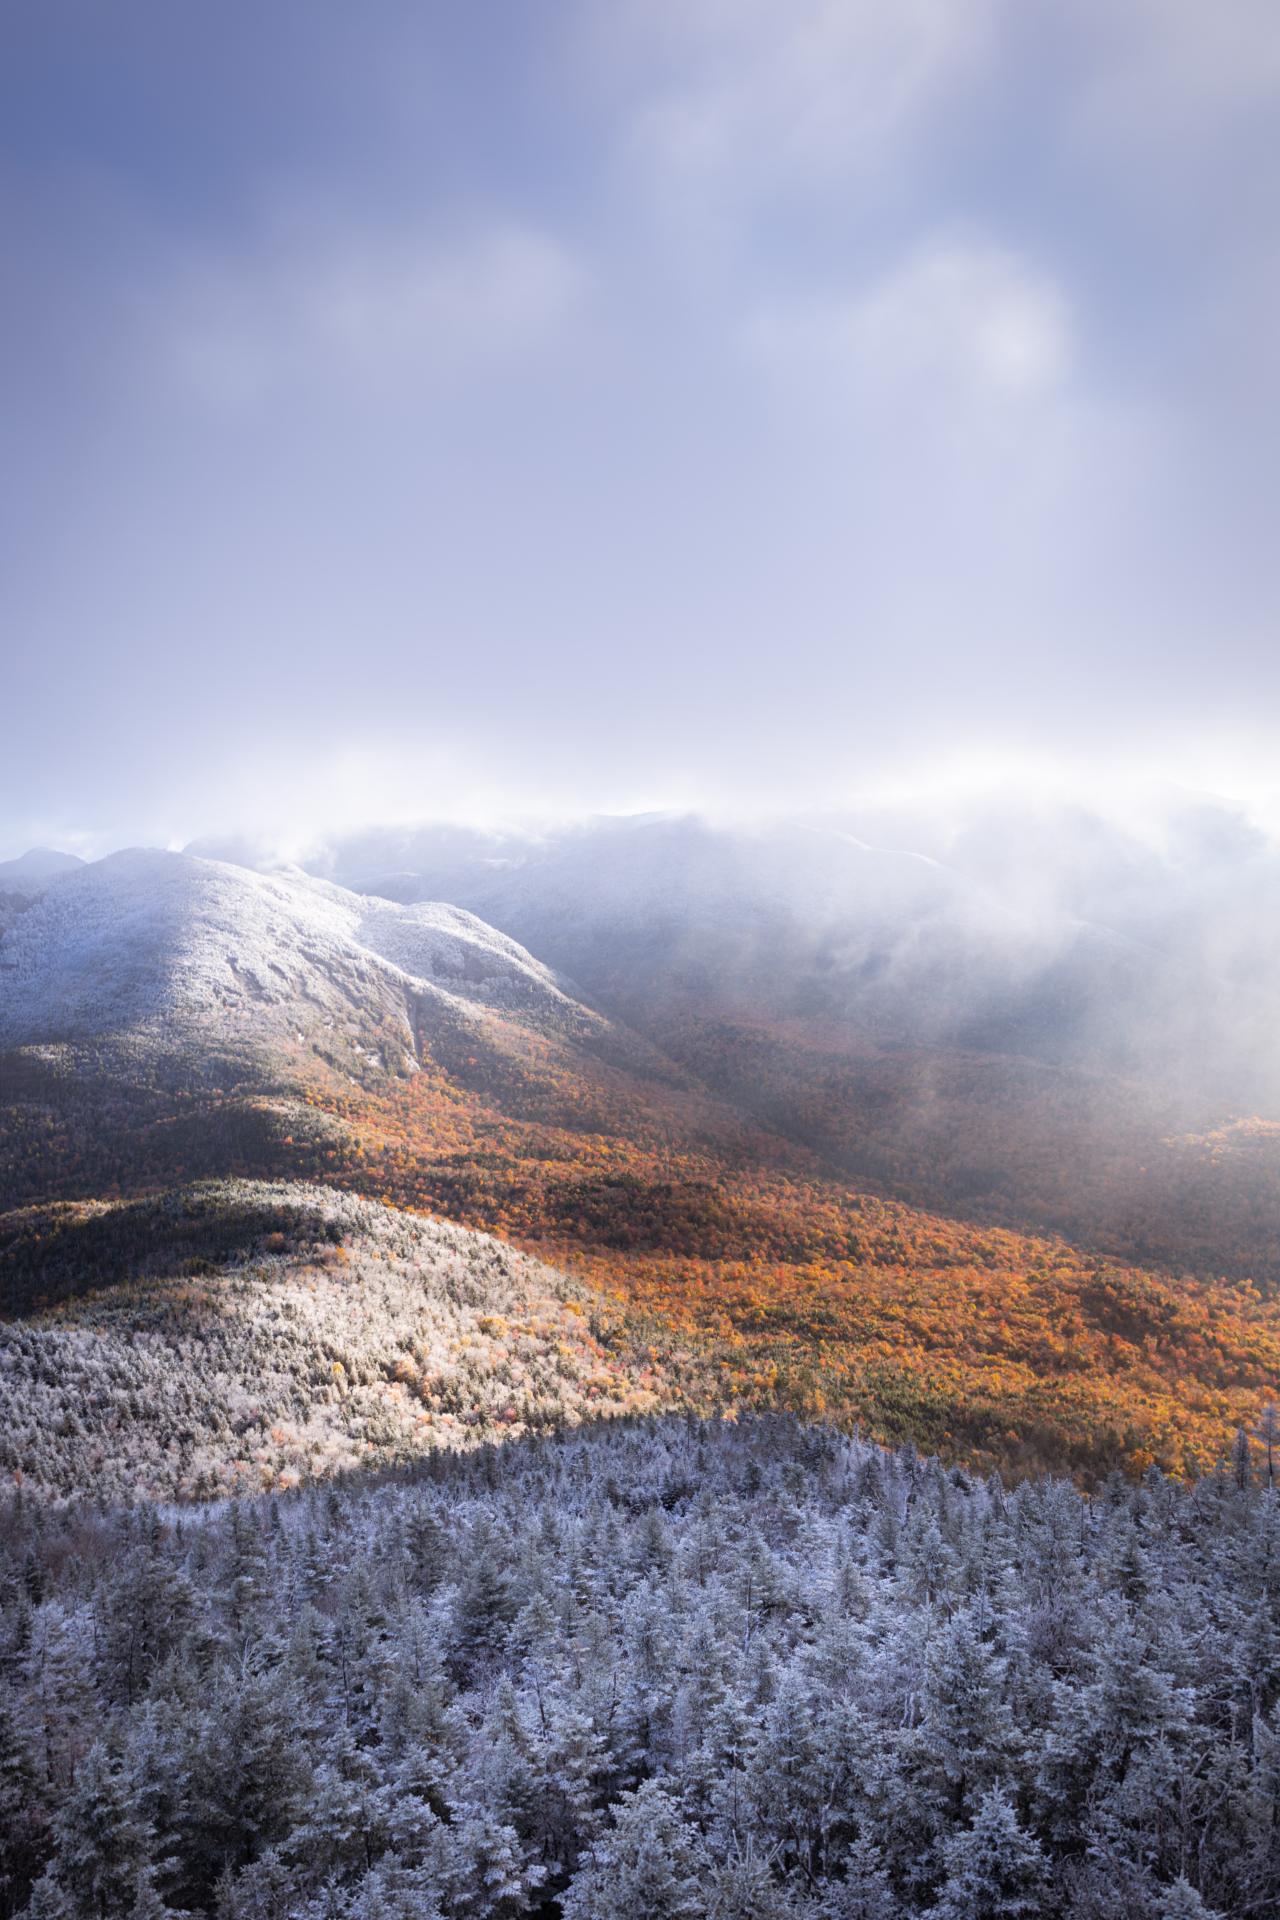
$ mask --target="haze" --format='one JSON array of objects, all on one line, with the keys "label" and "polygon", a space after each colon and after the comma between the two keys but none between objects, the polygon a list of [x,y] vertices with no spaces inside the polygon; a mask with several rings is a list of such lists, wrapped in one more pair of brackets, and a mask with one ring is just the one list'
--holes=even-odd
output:
[{"label": "haze", "polygon": [[833,804],[855,793],[1052,770],[1083,784],[1145,774],[1264,801],[1274,777],[1278,355],[1274,182],[1280,175],[1280,18],[1270,0],[1057,0],[823,4],[823,0],[564,0],[542,7],[293,4],[205,9],[22,0],[6,9],[0,79],[4,462],[0,548],[3,851],[226,831],[529,809]]}]

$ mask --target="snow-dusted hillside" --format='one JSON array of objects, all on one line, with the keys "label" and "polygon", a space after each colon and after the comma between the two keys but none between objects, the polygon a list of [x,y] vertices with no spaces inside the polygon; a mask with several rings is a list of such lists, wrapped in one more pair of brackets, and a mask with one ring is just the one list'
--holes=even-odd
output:
[{"label": "snow-dusted hillside", "polygon": [[0,1234],[0,1298],[18,1309],[42,1292],[60,1303],[42,1313],[0,1319],[0,1477],[45,1492],[184,1496],[246,1490],[413,1456],[671,1403],[647,1351],[627,1359],[614,1343],[621,1316],[560,1272],[483,1234],[313,1186],[238,1181],[209,1183],[146,1201],[87,1208],[67,1206],[6,1216]]},{"label": "snow-dusted hillside", "polygon": [[555,975],[515,941],[464,909],[436,901],[405,905],[355,894],[298,872],[290,877],[314,899],[322,899],[343,921],[351,940],[415,978],[489,1005],[564,1010],[572,1003]]},{"label": "snow-dusted hillside", "polygon": [[225,1038],[272,1035],[310,1041],[344,1040],[391,1067],[412,1066],[416,1017],[434,1000],[465,1013],[477,1007],[589,1022],[550,973],[514,942],[460,909],[428,903],[405,907],[353,894],[296,871],[268,875],[183,854],[131,849],[57,878],[0,940],[0,1047],[116,1035],[175,1036],[193,1023],[214,1022]]}]

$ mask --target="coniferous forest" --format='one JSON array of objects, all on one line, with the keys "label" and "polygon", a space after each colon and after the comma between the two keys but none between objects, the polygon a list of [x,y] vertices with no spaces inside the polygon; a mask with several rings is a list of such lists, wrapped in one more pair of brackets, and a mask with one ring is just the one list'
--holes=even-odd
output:
[{"label": "coniferous forest", "polygon": [[778,1417],[731,1422],[632,1420],[426,1459],[401,1473],[196,1507],[46,1504],[8,1493],[0,1529],[0,1914],[48,1920],[145,1920],[191,1913],[227,1920],[642,1920],[890,1920],[929,1913],[941,1920],[1189,1920],[1274,1913],[1280,1874],[1280,1497],[1271,1481],[1275,1419],[1199,1482],[1112,1479],[1091,1498],[1050,1477],[1013,1487]]}]

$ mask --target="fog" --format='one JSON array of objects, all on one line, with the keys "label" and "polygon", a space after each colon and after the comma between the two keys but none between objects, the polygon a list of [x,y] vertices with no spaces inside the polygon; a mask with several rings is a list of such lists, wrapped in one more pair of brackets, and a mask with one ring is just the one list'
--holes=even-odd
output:
[{"label": "fog", "polygon": [[1103,803],[1017,792],[922,797],[820,815],[733,817],[674,812],[495,828],[448,823],[370,830],[290,848],[244,837],[196,840],[189,851],[267,869],[294,864],[350,888],[402,901],[442,899],[471,910],[562,970],[590,998],[645,1026],[687,1008],[735,1019],[808,1023],[826,1049],[857,1041],[875,1047],[1017,1057],[1082,1076],[1134,1083],[1165,1100],[1165,1126],[1200,1125],[1244,1111],[1280,1119],[1280,1010],[1273,959],[1280,946],[1280,836],[1231,803],[1205,795],[1151,790]]},{"label": "fog", "polygon": [[263,829],[292,840],[382,822],[673,807],[796,812],[929,787],[1168,780],[1273,807],[1277,702],[1277,258],[1270,184],[1280,166],[1280,55],[1271,0],[1208,8],[1175,0],[828,6],[817,0],[558,1],[537,10],[391,4],[360,24],[337,4],[190,11],[130,0],[106,14],[77,0],[20,0],[7,11],[0,79],[0,229],[10,267],[0,319],[2,629],[0,854],[47,841],[83,849]]}]

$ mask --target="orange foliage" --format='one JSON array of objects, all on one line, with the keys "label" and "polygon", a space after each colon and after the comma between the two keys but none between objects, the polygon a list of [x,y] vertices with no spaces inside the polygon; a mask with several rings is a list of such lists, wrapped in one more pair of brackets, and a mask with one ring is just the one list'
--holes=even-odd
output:
[{"label": "orange foliage", "polygon": [[372,1073],[363,1084],[299,1053],[275,1061],[269,1087],[259,1067],[214,1089],[32,1084],[33,1067],[5,1122],[0,1169],[14,1193],[112,1194],[209,1174],[315,1179],[495,1232],[574,1269],[626,1304],[629,1340],[649,1326],[671,1372],[673,1332],[684,1345],[689,1393],[707,1406],[776,1404],[862,1426],[870,1435],[1017,1472],[1052,1465],[1090,1479],[1112,1468],[1186,1470],[1220,1455],[1233,1429],[1280,1387],[1280,1309],[1247,1278],[1198,1279],[1084,1251],[1060,1238],[957,1219],[866,1190],[866,1182],[713,1099],[691,1079],[640,1074],[629,1062],[495,1019],[423,1042],[424,1069],[406,1081]]}]

